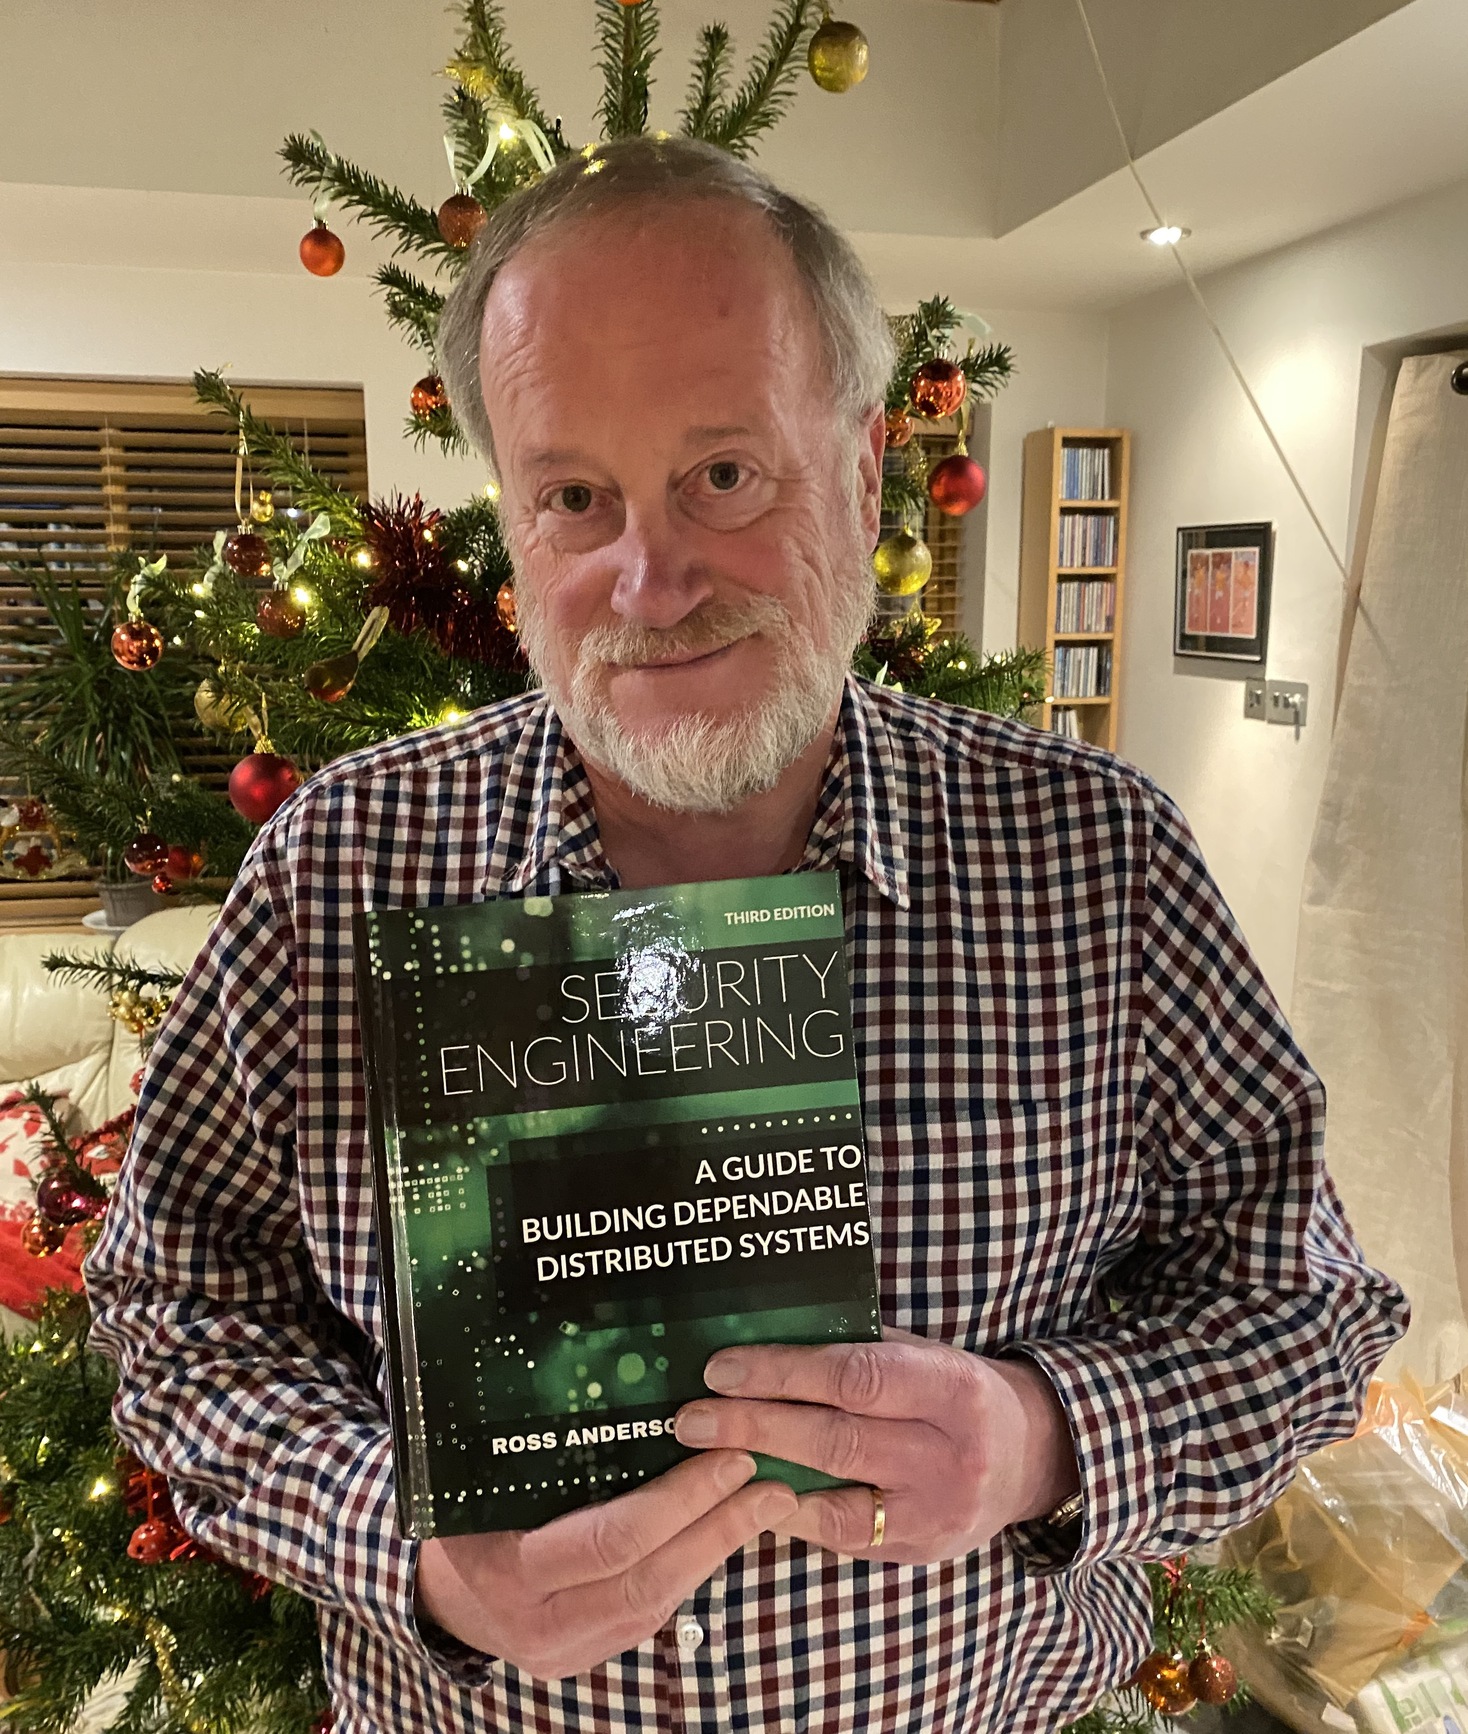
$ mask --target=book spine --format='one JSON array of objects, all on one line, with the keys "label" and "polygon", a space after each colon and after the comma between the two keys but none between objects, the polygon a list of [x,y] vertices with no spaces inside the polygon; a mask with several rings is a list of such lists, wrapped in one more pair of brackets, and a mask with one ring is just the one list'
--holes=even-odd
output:
[{"label": "book spine", "polygon": [[395,1489],[399,1525],[403,1533],[422,1540],[435,1535],[431,1477],[422,1401],[402,1175],[398,1141],[395,1084],[397,1074],[393,1017],[371,962],[370,916],[360,913],[353,917],[355,971],[373,1166],[374,1229],[378,1259],[379,1299],[392,1397],[388,1405],[398,1477]]}]

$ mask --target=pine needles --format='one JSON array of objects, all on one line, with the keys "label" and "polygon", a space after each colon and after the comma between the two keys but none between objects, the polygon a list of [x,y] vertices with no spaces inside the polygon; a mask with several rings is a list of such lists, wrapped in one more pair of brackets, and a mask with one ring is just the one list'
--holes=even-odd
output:
[{"label": "pine needles", "polygon": [[[753,57],[745,77],[732,99],[725,103],[720,99],[729,76],[727,39],[721,47],[705,30],[695,67],[694,94],[684,118],[687,135],[713,142],[741,159],[753,154],[757,141],[785,116],[793,100],[804,54],[822,13],[817,0],[781,0],[759,51]],[[697,95],[707,85],[711,95],[700,111]],[[690,121],[697,109],[697,131]]]},{"label": "pine needles", "polygon": [[245,439],[249,455],[257,459],[272,485],[291,490],[297,506],[312,514],[324,511],[330,516],[334,532],[360,536],[361,522],[357,500],[315,469],[297,450],[290,439],[254,414],[217,370],[200,370],[193,375],[193,386],[200,401],[230,417]]},{"label": "pine needles", "polygon": [[624,7],[619,0],[596,0],[599,65],[603,80],[603,93],[597,111],[606,140],[641,135],[646,129],[649,108],[651,68],[657,53],[658,18],[655,5],[646,3]]}]

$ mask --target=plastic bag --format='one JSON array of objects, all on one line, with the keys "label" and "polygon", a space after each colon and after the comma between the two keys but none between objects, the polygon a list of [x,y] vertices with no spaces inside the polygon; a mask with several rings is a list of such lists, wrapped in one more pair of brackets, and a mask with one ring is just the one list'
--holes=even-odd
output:
[{"label": "plastic bag", "polygon": [[1463,1375],[1425,1392],[1408,1375],[1398,1384],[1373,1383],[1357,1433],[1303,1461],[1290,1487],[1270,1511],[1225,1540],[1223,1563],[1252,1566],[1281,1605],[1271,1634],[1233,1634],[1232,1657],[1268,1708],[1300,1730],[1354,1729],[1366,1734],[1429,1734],[1434,1729],[1468,1733],[1468,1392]]}]

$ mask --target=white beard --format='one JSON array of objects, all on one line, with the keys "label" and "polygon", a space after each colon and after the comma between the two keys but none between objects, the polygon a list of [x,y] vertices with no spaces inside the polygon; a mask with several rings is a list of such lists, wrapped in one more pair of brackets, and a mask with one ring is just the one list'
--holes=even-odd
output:
[{"label": "white beard", "polygon": [[[796,626],[783,603],[766,594],[704,604],[676,627],[665,631],[618,623],[591,629],[578,645],[569,690],[541,675],[548,693],[578,749],[649,803],[676,813],[723,814],[771,788],[827,726],[853,652],[871,616],[873,589],[864,560],[858,578],[840,587],[825,648]],[[633,733],[616,716],[607,693],[609,670],[662,656],[710,651],[754,632],[763,633],[774,650],[774,680],[768,695],[749,711],[723,720],[693,710],[656,729]],[[520,636],[532,665],[542,671],[549,663],[543,620],[528,585],[521,583],[518,603]]]}]

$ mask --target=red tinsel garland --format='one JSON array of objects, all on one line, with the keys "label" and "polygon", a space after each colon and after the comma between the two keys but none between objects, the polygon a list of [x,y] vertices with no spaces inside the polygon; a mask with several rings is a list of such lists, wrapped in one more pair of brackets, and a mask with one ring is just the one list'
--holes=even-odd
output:
[{"label": "red tinsel garland", "polygon": [[446,656],[508,670],[524,665],[518,639],[504,627],[496,609],[496,592],[469,573],[460,571],[445,543],[442,513],[425,507],[420,495],[409,500],[400,496],[362,508],[363,533],[373,556],[377,575],[367,597],[368,607],[386,606],[393,630],[405,635],[420,629],[428,633]]}]

